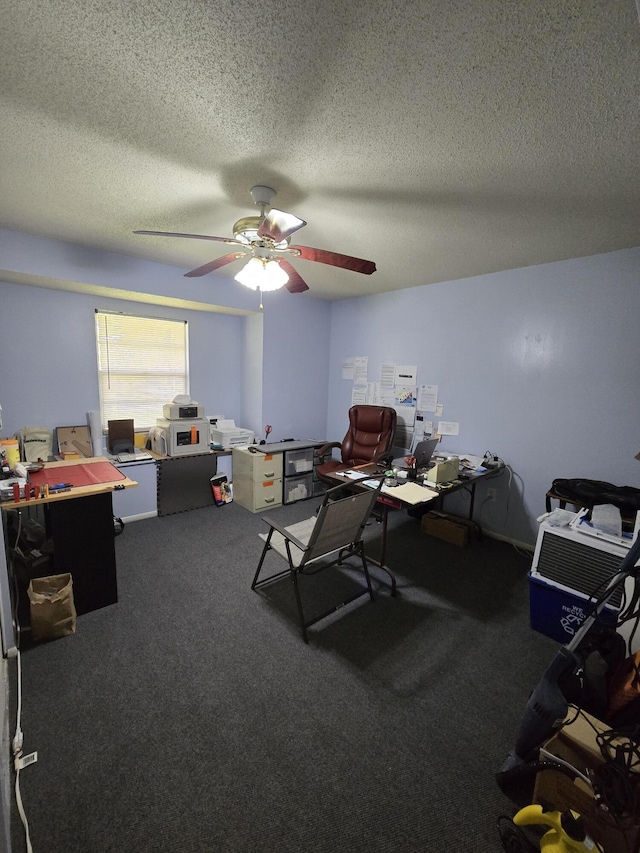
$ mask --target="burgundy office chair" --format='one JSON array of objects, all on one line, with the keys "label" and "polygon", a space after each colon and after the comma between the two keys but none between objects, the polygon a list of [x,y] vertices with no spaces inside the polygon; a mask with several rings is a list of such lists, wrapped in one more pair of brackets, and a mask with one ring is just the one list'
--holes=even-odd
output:
[{"label": "burgundy office chair", "polygon": [[341,459],[331,459],[317,467],[317,473],[320,479],[333,483],[326,475],[370,462],[376,462],[391,450],[395,433],[397,416],[395,410],[390,407],[367,405],[355,405],[349,409],[349,429],[342,442],[328,443],[317,450],[318,455],[323,455],[334,448],[341,448]]}]

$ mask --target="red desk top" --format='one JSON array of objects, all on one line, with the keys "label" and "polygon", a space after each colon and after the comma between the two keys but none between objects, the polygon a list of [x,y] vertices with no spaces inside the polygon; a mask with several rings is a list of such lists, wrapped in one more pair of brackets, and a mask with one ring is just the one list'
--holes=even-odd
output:
[{"label": "red desk top", "polygon": [[46,484],[50,487],[62,482],[70,484],[74,487],[87,486],[115,482],[126,479],[125,475],[108,461],[99,461],[88,463],[79,462],[51,468],[46,467],[39,471],[30,473],[29,478],[30,483],[38,486]]}]

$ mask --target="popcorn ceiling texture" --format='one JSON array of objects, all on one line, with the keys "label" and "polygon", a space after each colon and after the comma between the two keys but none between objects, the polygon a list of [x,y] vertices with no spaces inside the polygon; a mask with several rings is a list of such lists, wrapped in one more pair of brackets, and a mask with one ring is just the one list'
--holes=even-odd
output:
[{"label": "popcorn ceiling texture", "polygon": [[[294,242],[374,260],[379,270],[371,277],[304,261],[294,262],[316,297],[335,298],[432,283],[639,245],[638,66],[640,27],[634,2],[464,0],[281,2],[249,0],[122,2],[116,0],[4,0],[0,60],[0,226],[169,263],[188,270],[227,252],[225,244],[134,236],[133,229],[166,230],[231,236],[234,220],[257,212],[248,190],[261,182],[277,189],[274,205],[308,220]],[[231,278],[239,268],[234,263],[216,274]]]}]

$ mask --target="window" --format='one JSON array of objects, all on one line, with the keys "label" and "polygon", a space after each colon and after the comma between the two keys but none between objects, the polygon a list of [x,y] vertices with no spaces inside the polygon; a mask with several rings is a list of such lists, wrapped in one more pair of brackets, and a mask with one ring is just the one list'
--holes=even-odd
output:
[{"label": "window", "polygon": [[107,421],[133,418],[135,428],[145,430],[156,425],[156,419],[162,417],[163,405],[172,401],[176,394],[189,394],[188,361],[188,331],[187,322],[96,311],[96,328],[100,405],[103,430],[107,428]]}]

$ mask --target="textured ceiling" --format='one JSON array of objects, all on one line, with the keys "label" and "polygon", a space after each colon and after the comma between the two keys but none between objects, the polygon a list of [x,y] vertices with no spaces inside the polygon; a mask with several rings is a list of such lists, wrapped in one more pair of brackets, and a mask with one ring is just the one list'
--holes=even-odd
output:
[{"label": "textured ceiling", "polygon": [[[315,296],[334,298],[398,289],[640,245],[640,188],[638,83],[640,30],[635,0],[417,0],[413,3],[390,0],[280,0],[182,0],[0,0],[2,37],[0,63],[0,226],[177,265],[177,293],[184,272],[229,251],[223,243],[132,235],[135,228],[231,236],[235,219],[257,213],[248,190],[257,182],[277,189],[274,205],[308,220],[293,242],[374,260],[378,269],[371,277],[302,260],[293,263]],[[232,279],[240,262],[217,272]]]}]

